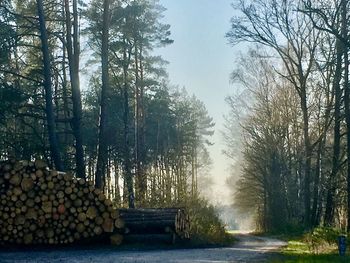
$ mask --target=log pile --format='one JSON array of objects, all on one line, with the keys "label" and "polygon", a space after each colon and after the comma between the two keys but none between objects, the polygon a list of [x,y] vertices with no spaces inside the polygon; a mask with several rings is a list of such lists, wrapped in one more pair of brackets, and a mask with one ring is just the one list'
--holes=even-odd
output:
[{"label": "log pile", "polygon": [[189,217],[182,208],[159,208],[157,209],[120,209],[119,212],[121,218],[125,224],[124,233],[126,239],[141,240],[152,239],[156,236],[165,235],[172,236],[172,242],[174,242],[175,235],[182,239],[186,239],[190,238],[190,222]]},{"label": "log pile", "polygon": [[11,160],[0,163],[0,245],[15,244],[66,244],[81,240],[87,240],[101,235],[105,233],[112,233],[110,239],[112,244],[119,245],[124,237],[117,231],[124,227],[117,210],[113,209],[111,201],[99,190],[94,188],[93,183],[80,179],[76,179],[72,175],[48,169],[44,161],[38,160],[34,162],[28,161],[17,161]]}]

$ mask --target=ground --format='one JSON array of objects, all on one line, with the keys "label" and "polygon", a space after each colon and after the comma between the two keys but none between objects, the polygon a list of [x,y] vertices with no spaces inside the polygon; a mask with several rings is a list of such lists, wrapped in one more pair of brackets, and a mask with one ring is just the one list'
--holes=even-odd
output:
[{"label": "ground", "polygon": [[67,250],[62,249],[58,250],[26,251],[0,251],[0,262],[4,263],[21,262],[19,263],[50,262],[57,263],[68,262],[72,263],[93,262],[103,262],[148,263],[159,263],[163,262],[184,263],[190,262],[203,263],[216,262],[214,263],[229,262],[262,262],[266,261],[270,252],[274,251],[280,247],[285,245],[285,242],[275,239],[264,237],[258,237],[243,233],[236,235],[238,240],[232,247],[209,248],[183,249],[142,250],[119,250],[114,248],[79,249],[75,250],[71,249]]}]

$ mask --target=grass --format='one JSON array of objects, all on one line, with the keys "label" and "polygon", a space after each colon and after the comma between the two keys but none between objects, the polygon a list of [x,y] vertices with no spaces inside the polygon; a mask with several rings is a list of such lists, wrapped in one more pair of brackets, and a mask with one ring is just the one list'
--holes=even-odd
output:
[{"label": "grass", "polygon": [[269,261],[270,263],[285,262],[289,263],[290,262],[301,262],[305,263],[309,262],[316,263],[331,263],[344,262],[350,263],[350,255],[349,250],[346,256],[339,256],[336,248],[331,246],[327,247],[323,247],[317,254],[312,252],[310,248],[306,242],[304,242],[302,238],[296,238],[298,239],[289,240],[286,247],[282,248],[280,252],[276,253],[271,257]]}]

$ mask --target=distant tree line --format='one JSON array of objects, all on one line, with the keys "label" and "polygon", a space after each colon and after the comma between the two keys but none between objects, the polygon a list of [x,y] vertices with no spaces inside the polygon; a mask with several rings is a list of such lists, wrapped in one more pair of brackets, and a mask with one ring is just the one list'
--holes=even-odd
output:
[{"label": "distant tree line", "polygon": [[[236,184],[235,202],[244,212],[253,212],[258,228],[267,231],[280,231],[302,225],[306,229],[319,225],[334,226],[350,231],[350,128],[349,41],[350,2],[345,0],[325,1],[295,0],[240,0],[234,4],[242,14],[231,19],[231,28],[226,37],[232,45],[242,42],[249,42],[257,45],[241,57],[238,68],[232,73],[232,79],[237,85],[236,93],[227,99],[232,111],[227,119],[225,135],[229,148],[226,153],[233,158],[236,169],[240,166],[240,178]],[[243,149],[241,156],[237,151],[238,147]],[[238,142],[241,135],[244,142]]]},{"label": "distant tree line", "polygon": [[[81,2],[76,0],[26,0],[20,1],[0,0],[0,159],[13,158],[30,160],[36,158],[45,159],[51,166],[63,171],[73,171],[77,177],[92,181],[120,206],[161,206],[182,204],[189,198],[198,196],[198,177],[206,168],[210,162],[207,148],[214,124],[202,102],[183,91],[170,86],[165,68],[166,63],[161,57],[152,55],[155,48],[171,44],[170,26],[161,22],[164,9],[156,0],[94,0]],[[81,83],[89,83],[82,87]]]}]

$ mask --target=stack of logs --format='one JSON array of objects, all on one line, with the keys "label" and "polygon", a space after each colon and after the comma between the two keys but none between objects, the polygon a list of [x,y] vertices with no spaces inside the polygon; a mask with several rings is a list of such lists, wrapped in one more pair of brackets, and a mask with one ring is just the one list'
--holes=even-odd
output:
[{"label": "stack of logs", "polygon": [[182,239],[190,239],[190,221],[188,216],[183,208],[165,208],[151,209],[147,209],[120,209],[119,211],[121,219],[124,221],[125,225],[124,233],[126,239],[140,241],[151,239],[156,239],[156,237],[169,236],[171,242],[175,242],[175,238],[179,237]]},{"label": "stack of logs", "polygon": [[72,175],[48,169],[44,161],[38,160],[34,162],[9,160],[11,161],[0,162],[0,244],[65,244],[74,242],[82,239],[87,240],[100,236],[104,233],[116,233],[110,235],[111,244],[118,245],[122,242],[123,236],[119,233],[124,226],[117,210],[113,209],[111,201],[99,190],[94,188],[93,183],[80,179],[76,179]]}]

